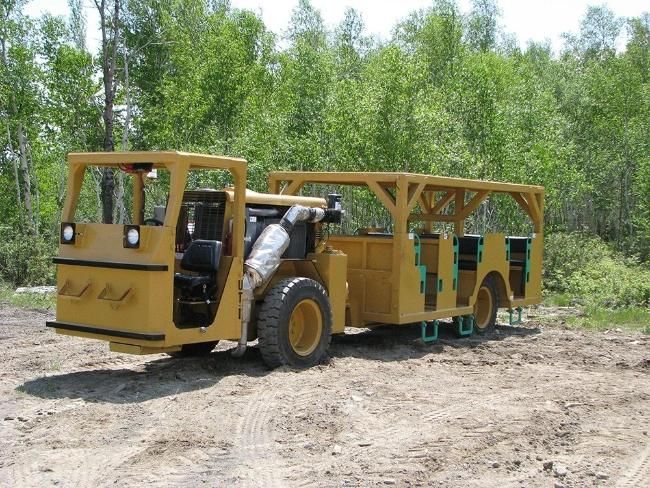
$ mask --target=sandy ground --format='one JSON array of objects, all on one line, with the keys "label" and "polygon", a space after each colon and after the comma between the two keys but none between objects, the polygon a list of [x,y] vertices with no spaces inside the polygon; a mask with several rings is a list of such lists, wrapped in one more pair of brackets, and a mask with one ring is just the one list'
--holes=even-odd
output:
[{"label": "sandy ground", "polygon": [[421,345],[416,327],[367,330],[334,339],[330,362],[306,371],[266,370],[254,346],[240,361],[229,357],[233,343],[223,343],[208,358],[180,360],[161,355],[138,357],[108,352],[106,344],[58,335],[44,327],[48,312],[16,309],[0,303],[0,486],[76,487],[95,486],[311,486],[572,487],[589,486],[650,487],[650,337],[621,331],[593,332],[566,329],[560,317],[544,326],[532,320],[519,327],[500,327],[490,337],[459,340],[443,329],[438,345]]}]

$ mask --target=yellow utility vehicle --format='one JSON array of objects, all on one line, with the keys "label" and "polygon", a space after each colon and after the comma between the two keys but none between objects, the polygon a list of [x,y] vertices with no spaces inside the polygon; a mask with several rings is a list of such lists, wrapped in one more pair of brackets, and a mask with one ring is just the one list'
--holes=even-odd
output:
[{"label": "yellow utility vehicle", "polygon": [[[344,333],[344,327],[370,327],[381,324],[421,324],[423,341],[437,339],[438,319],[452,317],[458,334],[484,333],[495,325],[498,307],[512,309],[539,302],[542,258],[543,187],[403,173],[274,172],[269,175],[269,195],[246,190],[247,166],[243,159],[173,152],[70,153],[67,192],[62,217],[57,279],[58,294],[56,320],[46,323],[59,333],[109,341],[111,351],[140,354],[165,352],[178,355],[208,354],[221,339],[239,342],[232,354],[242,356],[249,341],[257,340],[263,359],[270,366],[310,367],[325,357],[332,334]],[[84,178],[109,166],[130,176],[130,222],[121,224],[91,223],[78,207],[85,194]],[[510,194],[533,222],[532,236],[518,237],[502,234],[464,235],[464,222],[492,192]],[[334,189],[353,185],[370,191],[391,216],[390,230],[365,227],[350,235],[336,233],[345,217],[340,193],[328,193],[325,198],[298,195],[310,188]],[[148,193],[152,171],[167,185],[167,195]],[[224,183],[224,190],[197,189],[204,181]],[[434,222],[450,226],[449,230],[434,234]]]}]

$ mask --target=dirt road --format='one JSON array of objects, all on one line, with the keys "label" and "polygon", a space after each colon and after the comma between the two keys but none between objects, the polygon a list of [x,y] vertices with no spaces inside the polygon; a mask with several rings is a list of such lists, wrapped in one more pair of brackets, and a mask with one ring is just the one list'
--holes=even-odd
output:
[{"label": "dirt road", "polygon": [[378,329],[336,338],[331,346],[332,361],[306,371],[266,370],[256,348],[250,348],[242,361],[229,357],[233,343],[223,343],[208,358],[181,360],[160,355],[140,357],[109,353],[106,344],[58,335],[43,326],[49,313],[16,309],[0,303],[0,485],[5,486],[192,486],[426,486],[459,487],[650,486],[650,336],[620,332],[585,332],[530,322],[518,327],[500,327],[491,337],[458,340],[443,329],[439,345],[421,345],[418,328]]}]

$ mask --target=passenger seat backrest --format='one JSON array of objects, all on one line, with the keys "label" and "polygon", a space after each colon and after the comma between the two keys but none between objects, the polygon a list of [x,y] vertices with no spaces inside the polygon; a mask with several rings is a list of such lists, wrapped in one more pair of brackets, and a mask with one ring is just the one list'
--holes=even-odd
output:
[{"label": "passenger seat backrest", "polygon": [[527,245],[529,238],[525,237],[510,237],[509,240],[511,253],[525,253],[527,249]]},{"label": "passenger seat backrest", "polygon": [[222,242],[211,240],[193,240],[184,254],[181,263],[181,267],[186,270],[198,272],[208,272],[213,273],[218,270],[222,248]]},{"label": "passenger seat backrest", "polygon": [[479,236],[464,236],[458,238],[459,242],[459,254],[472,255],[476,255],[478,251],[479,245],[482,238]]}]

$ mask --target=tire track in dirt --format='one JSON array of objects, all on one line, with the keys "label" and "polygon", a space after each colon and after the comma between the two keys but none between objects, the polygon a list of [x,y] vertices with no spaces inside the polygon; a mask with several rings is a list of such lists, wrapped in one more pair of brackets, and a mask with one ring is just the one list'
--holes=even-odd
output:
[{"label": "tire track in dirt", "polygon": [[[12,473],[12,483],[8,486],[23,487],[40,487],[53,485],[64,488],[73,488],[99,486],[107,473],[111,471],[110,466],[106,464],[106,458],[111,456],[114,451],[110,448],[95,448],[91,450],[84,448],[67,448],[58,450],[55,455],[45,452],[41,452],[42,458],[38,452],[30,452],[28,459],[16,459]],[[65,466],[65,470],[61,470],[60,466]]]},{"label": "tire track in dirt", "polygon": [[[17,429],[21,435],[29,438],[29,445],[40,446],[23,452],[19,457],[14,458],[14,463],[11,472],[13,486],[28,487],[55,484],[62,487],[92,486],[94,479],[93,474],[96,470],[86,469],[87,451],[82,448],[67,446],[54,449],[43,447],[49,442],[53,442],[53,434],[51,429],[42,425],[41,420],[49,421],[49,417],[40,417],[33,408],[23,412],[24,419]],[[67,404],[62,401],[58,401],[48,409],[52,416],[64,416],[83,407],[84,401],[77,399]],[[57,468],[58,459],[65,460],[65,464],[69,466],[74,459],[80,460],[73,468],[61,473]]]},{"label": "tire track in dirt", "polygon": [[283,480],[278,478],[278,474],[281,469],[283,462],[276,452],[274,434],[272,429],[270,412],[275,406],[278,392],[271,393],[265,390],[261,390],[253,395],[243,410],[243,417],[237,428],[235,436],[237,443],[234,451],[240,459],[234,461],[238,466],[238,476],[243,478],[244,486],[280,487],[284,485]]},{"label": "tire track in dirt", "polygon": [[644,450],[637,457],[628,470],[619,481],[616,486],[621,488],[646,487],[650,486],[650,444],[648,444]]},{"label": "tire track in dirt", "polygon": [[[465,410],[462,405],[453,404],[445,407],[438,408],[434,411],[422,413],[418,411],[411,415],[403,415],[393,420],[386,428],[376,431],[371,431],[364,434],[364,444],[368,444],[364,449],[362,457],[374,459],[373,466],[369,473],[381,476],[386,469],[393,469],[397,461],[402,469],[411,472],[423,470],[422,463],[436,437],[436,427],[445,421],[461,415]],[[414,424],[419,424],[423,427],[419,430]],[[415,436],[414,432],[419,432],[420,436]]]}]

